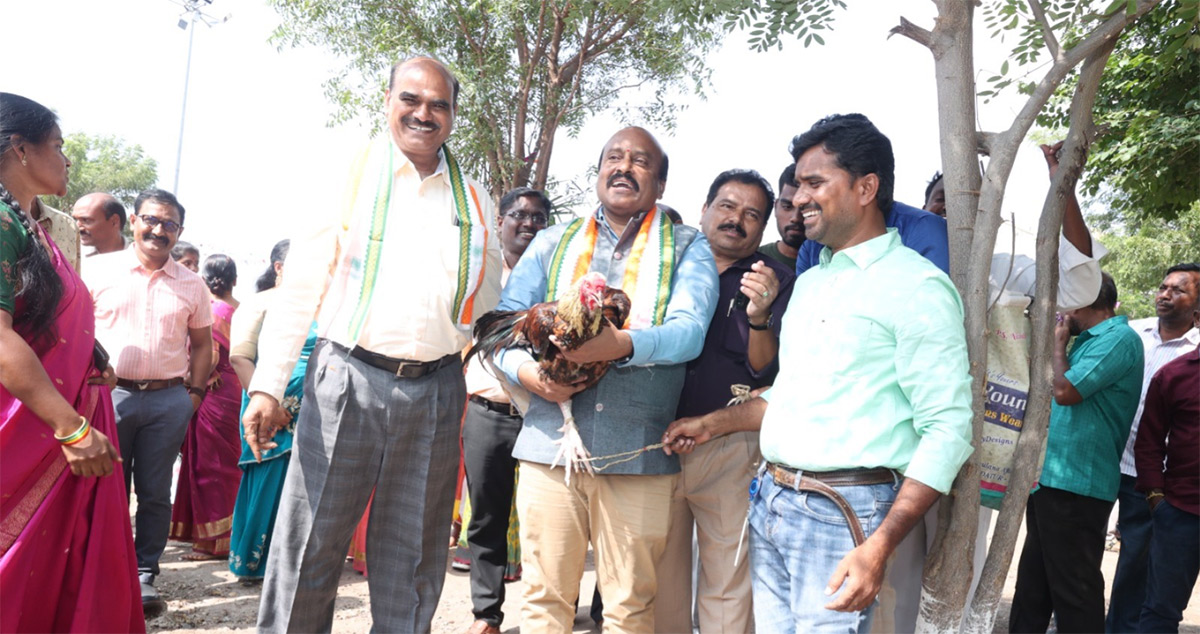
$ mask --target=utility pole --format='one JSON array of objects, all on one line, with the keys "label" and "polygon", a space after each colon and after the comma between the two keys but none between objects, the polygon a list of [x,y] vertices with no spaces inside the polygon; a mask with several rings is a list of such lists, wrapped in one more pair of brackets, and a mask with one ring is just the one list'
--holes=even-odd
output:
[{"label": "utility pole", "polygon": [[173,187],[172,192],[178,195],[179,191],[179,182],[190,77],[190,71],[196,23],[200,22],[209,27],[226,22],[230,19],[231,13],[220,19],[205,13],[204,9],[211,5],[212,0],[171,0],[184,8],[177,25],[181,29],[189,31],[182,102]]}]

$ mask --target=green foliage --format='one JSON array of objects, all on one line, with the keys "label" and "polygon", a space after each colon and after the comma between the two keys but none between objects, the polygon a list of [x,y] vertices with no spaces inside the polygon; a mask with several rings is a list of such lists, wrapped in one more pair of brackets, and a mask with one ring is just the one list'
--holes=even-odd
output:
[{"label": "green foliage", "polygon": [[[1172,218],[1200,199],[1200,21],[1197,16],[1200,0],[1170,0],[1127,28],[1107,64],[1094,111],[1098,131],[1082,181],[1084,195],[1100,199],[1111,211],[1099,221],[1103,224],[1124,223],[1135,229],[1150,217]],[[1076,83],[1074,76],[1063,84],[1037,123],[1048,128],[1066,126],[1070,97]]]},{"label": "green foliage", "polygon": [[1102,260],[1102,268],[1113,276],[1122,303],[1117,313],[1128,315],[1132,319],[1147,317],[1155,315],[1154,296],[1167,268],[1178,263],[1200,260],[1200,200],[1170,220],[1161,217],[1148,217],[1135,231],[1099,236],[1111,253]]},{"label": "green foliage", "polygon": [[781,49],[783,34],[802,42],[806,48],[814,43],[821,45],[825,43],[821,33],[831,32],[835,10],[847,8],[845,2],[838,0],[749,0],[726,16],[725,26],[727,30],[737,29],[748,30],[749,44],[752,50],[761,52],[774,48]]},{"label": "green foliage", "polygon": [[146,155],[140,145],[127,146],[123,140],[112,136],[92,136],[82,133],[74,133],[64,138],[64,152],[71,162],[67,195],[62,197],[50,196],[41,197],[48,205],[69,212],[75,201],[86,194],[99,191],[109,193],[131,208],[138,193],[154,185],[157,180],[157,162]]},{"label": "green foliage", "polygon": [[462,83],[455,130],[450,142],[470,173],[481,176],[495,198],[516,185],[546,188],[555,132],[562,129],[575,134],[590,116],[620,104],[619,113],[625,119],[670,130],[679,107],[672,99],[681,94],[703,93],[710,75],[703,56],[720,41],[722,13],[734,4],[733,0],[693,2],[666,0],[629,0],[569,2],[548,0],[270,0],[284,20],[272,38],[278,45],[326,47],[347,61],[345,67],[326,83],[326,94],[338,108],[332,124],[362,117],[378,130],[383,122],[378,115],[392,62],[416,55],[430,55],[448,64]]}]

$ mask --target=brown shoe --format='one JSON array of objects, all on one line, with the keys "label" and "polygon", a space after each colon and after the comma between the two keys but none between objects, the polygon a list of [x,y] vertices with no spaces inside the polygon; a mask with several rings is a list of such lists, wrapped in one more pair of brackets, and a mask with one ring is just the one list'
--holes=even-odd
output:
[{"label": "brown shoe", "polygon": [[476,620],[467,631],[467,634],[500,634],[499,628],[483,620]]}]

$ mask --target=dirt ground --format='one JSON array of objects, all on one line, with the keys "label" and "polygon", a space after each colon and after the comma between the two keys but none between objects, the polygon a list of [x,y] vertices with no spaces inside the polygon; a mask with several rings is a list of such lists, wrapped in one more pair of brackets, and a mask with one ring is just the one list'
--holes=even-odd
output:
[{"label": "dirt ground", "polygon": [[[229,571],[226,562],[183,562],[180,557],[191,550],[188,544],[170,542],[161,562],[162,572],[156,585],[169,603],[168,613],[147,623],[149,632],[206,633],[227,632],[253,632],[258,609],[261,586],[247,587],[241,585]],[[334,633],[367,633],[371,625],[367,580],[346,563],[341,576],[333,626]],[[468,573],[448,569],[443,592],[432,626],[433,633],[464,633],[474,620],[471,611]],[[506,618],[502,628],[504,634],[518,633],[522,582],[507,584]],[[573,632],[599,632],[588,616],[589,605],[580,605]],[[589,601],[596,580],[589,560],[582,584],[582,601]]]},{"label": "dirt ground", "polygon": [[[157,585],[170,605],[166,614],[148,623],[149,632],[209,633],[224,632],[252,632],[258,610],[260,587],[243,587],[228,570],[226,562],[186,562],[179,557],[190,550],[186,544],[171,542],[163,557],[161,574]],[[368,632],[371,626],[367,581],[346,563],[341,577],[333,627],[333,632],[344,633]],[[436,633],[464,633],[472,621],[468,574],[448,569],[444,589],[432,627]],[[598,632],[588,616],[588,601],[596,578],[589,564],[582,584],[581,601],[573,632]],[[505,634],[518,633],[522,583],[518,581],[507,585],[506,617],[502,630]],[[1200,589],[1194,590],[1180,632],[1200,634]],[[996,632],[1006,632],[1008,605],[1012,595],[1018,551],[1008,577]],[[1105,552],[1103,567],[1106,580],[1110,584],[1117,559],[1117,552]]]}]

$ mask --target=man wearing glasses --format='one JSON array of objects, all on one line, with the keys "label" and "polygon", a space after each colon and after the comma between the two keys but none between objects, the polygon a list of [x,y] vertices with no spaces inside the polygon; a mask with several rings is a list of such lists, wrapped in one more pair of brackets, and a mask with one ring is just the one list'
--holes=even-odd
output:
[{"label": "man wearing glasses", "polygon": [[[471,512],[469,524],[466,528],[469,550],[472,611],[476,619],[468,634],[498,634],[504,614],[501,610],[505,597],[504,579],[512,580],[520,576],[519,562],[508,572],[508,538],[517,464],[511,453],[524,421],[497,380],[474,359],[467,367],[466,382],[469,399],[462,429],[463,454]],[[499,236],[503,260],[502,285],[536,234],[547,226],[552,205],[544,192],[520,186],[506,193],[500,200]]]},{"label": "man wearing glasses", "polygon": [[211,311],[208,291],[201,277],[175,262],[169,254],[182,232],[185,210],[172,193],[152,188],[136,198],[132,220],[134,248],[95,256],[85,269],[85,280],[95,303],[97,338],[109,353],[118,380],[112,394],[116,414],[120,449],[124,461],[127,492],[131,481],[136,485],[138,502],[135,523],[135,544],[144,611],[147,619],[160,615],[167,606],[153,586],[170,527],[172,466],[179,451],[191,416],[203,398],[212,362]]}]

